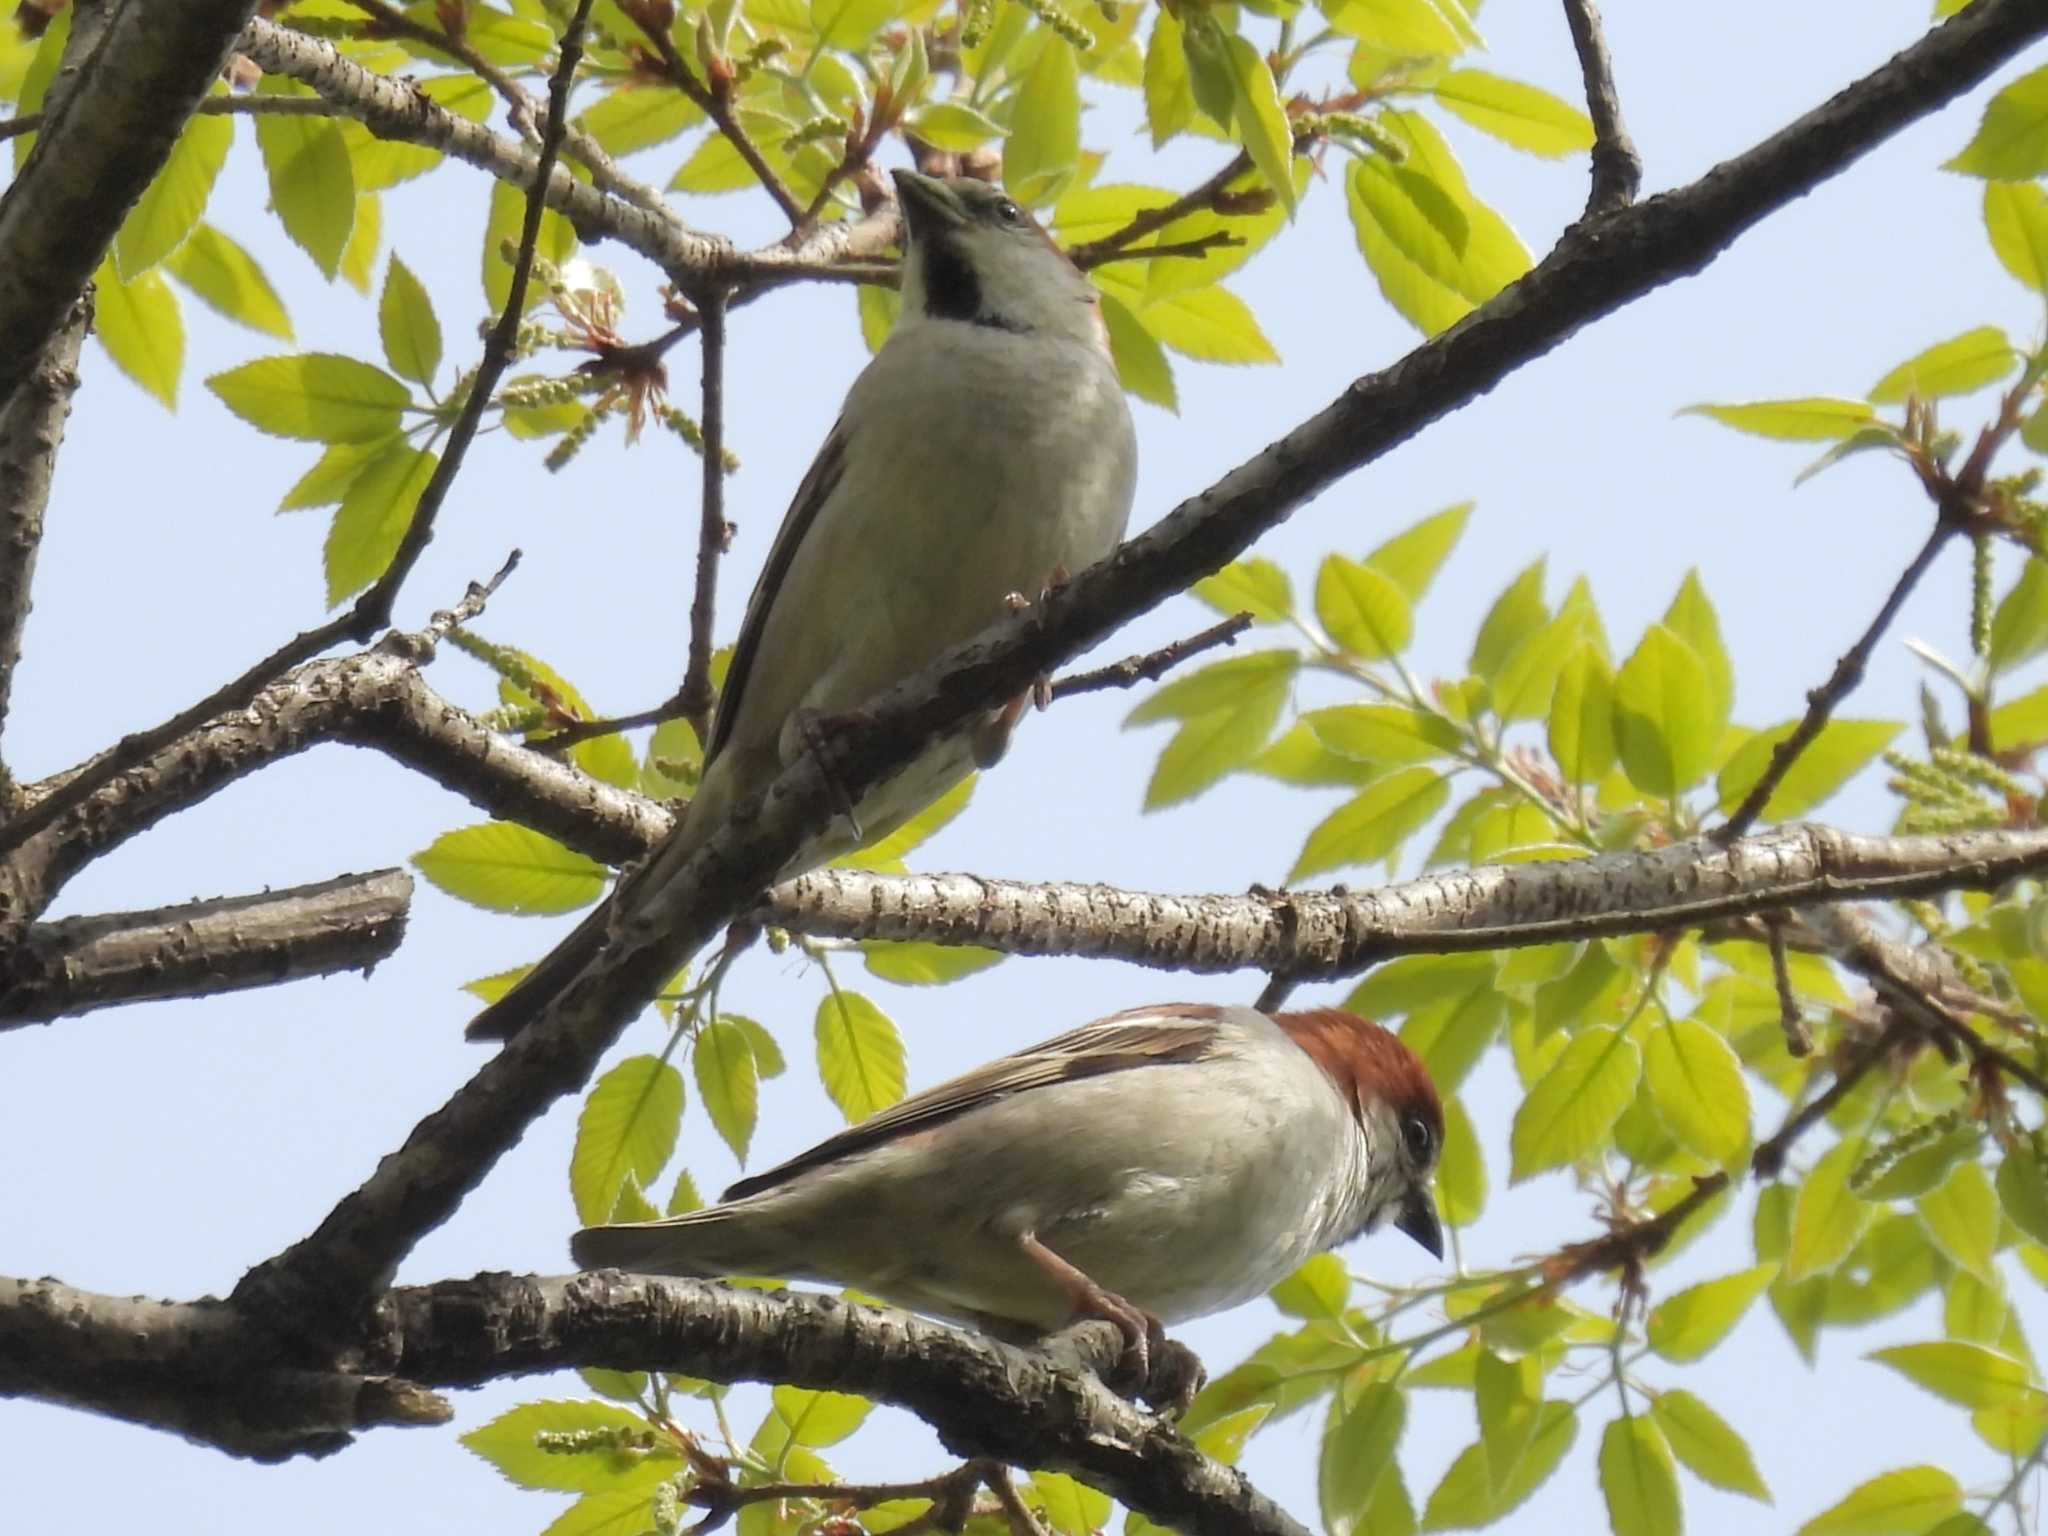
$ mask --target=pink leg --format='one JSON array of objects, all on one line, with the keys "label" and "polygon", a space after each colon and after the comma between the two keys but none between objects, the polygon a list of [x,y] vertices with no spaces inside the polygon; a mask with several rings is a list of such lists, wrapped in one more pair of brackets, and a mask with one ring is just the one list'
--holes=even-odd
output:
[{"label": "pink leg", "polygon": [[1020,1233],[1019,1245],[1025,1255],[1041,1268],[1067,1296],[1073,1319],[1102,1318],[1118,1326],[1125,1339],[1124,1364],[1133,1365],[1140,1383],[1149,1379],[1151,1358],[1166,1345],[1164,1330],[1160,1319],[1107,1290],[1038,1240],[1034,1233]]}]

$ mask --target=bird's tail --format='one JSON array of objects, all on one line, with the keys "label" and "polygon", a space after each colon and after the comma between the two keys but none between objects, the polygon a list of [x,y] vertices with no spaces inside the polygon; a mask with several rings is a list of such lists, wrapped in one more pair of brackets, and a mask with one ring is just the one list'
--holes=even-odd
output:
[{"label": "bird's tail", "polygon": [[660,1220],[588,1227],[571,1238],[571,1256],[579,1269],[616,1269],[638,1273],[710,1278],[738,1275],[780,1275],[789,1273],[793,1260],[782,1232],[747,1202],[735,1202]]},{"label": "bird's tail", "polygon": [[487,1006],[466,1025],[465,1038],[472,1041],[507,1040],[524,1028],[596,958],[606,942],[613,905],[606,900],[501,998]]}]

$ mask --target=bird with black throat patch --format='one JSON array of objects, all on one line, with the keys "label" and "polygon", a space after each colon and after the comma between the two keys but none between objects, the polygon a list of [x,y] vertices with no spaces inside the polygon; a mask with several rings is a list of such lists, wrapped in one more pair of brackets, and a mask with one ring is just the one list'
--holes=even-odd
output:
[{"label": "bird with black throat patch", "polygon": [[[780,1276],[854,1287],[893,1302],[1013,1338],[1033,1337],[1090,1316],[1114,1322],[1125,1339],[1124,1367],[1144,1383],[1165,1344],[1164,1325],[1230,1308],[1266,1292],[1313,1255],[1390,1224],[1440,1259],[1444,1244],[1432,1184],[1445,1133],[1441,1099],[1419,1057],[1386,1028],[1338,1009],[1269,1014],[1248,1007],[1166,1004],[1120,1012],[926,1090],[729,1189],[720,1204],[665,1220],[586,1227],[570,1244],[578,1266],[697,1277]],[[1199,1376],[1170,1392],[1183,1408]]]},{"label": "bird with black throat patch", "polygon": [[[505,995],[470,1021],[470,1039],[508,1039],[589,969],[618,929],[646,922],[644,897],[671,884],[710,836],[844,716],[1115,549],[1125,529],[1135,487],[1135,433],[1108,346],[1096,288],[1034,220],[997,186],[894,172],[905,232],[900,314],[888,339],[851,387],[839,417],[798,488],[751,595],[719,698],[697,793],[669,838],[623,879],[614,895]],[[801,847],[778,872],[787,879],[896,828],[1005,748],[1028,695],[991,707],[965,730],[939,740]]]}]

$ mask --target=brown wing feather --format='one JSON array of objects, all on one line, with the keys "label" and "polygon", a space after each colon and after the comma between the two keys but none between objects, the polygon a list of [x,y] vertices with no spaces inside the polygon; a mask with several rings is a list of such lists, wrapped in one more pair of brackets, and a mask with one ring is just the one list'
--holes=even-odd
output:
[{"label": "brown wing feather", "polygon": [[846,447],[843,420],[834,424],[798,487],[751,594],[719,698],[705,763],[717,757],[731,734],[758,649],[775,593],[779,591],[801,544],[844,471]]},{"label": "brown wing feather", "polygon": [[1128,1014],[1088,1024],[1027,1050],[997,1060],[906,1099],[773,1168],[736,1182],[725,1191],[724,1200],[740,1199],[782,1185],[802,1173],[851,1156],[899,1136],[935,1126],[989,1102],[1024,1091],[1130,1068],[1190,1062],[1202,1059],[1213,1046],[1217,1033],[1205,1008],[1197,1016],[1144,1013],[1145,1023]]}]

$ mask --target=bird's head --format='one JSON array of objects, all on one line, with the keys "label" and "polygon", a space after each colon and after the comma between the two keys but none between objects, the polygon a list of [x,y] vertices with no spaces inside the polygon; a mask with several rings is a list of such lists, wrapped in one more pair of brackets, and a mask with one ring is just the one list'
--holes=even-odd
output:
[{"label": "bird's head", "polygon": [[1037,334],[1105,347],[1097,290],[1036,222],[999,187],[973,179],[941,179],[906,170],[893,172],[905,230],[901,323],[967,323],[1020,334]]},{"label": "bird's head", "polygon": [[1371,1149],[1368,1165],[1364,1228],[1367,1232],[1388,1221],[1436,1257],[1442,1258],[1443,1236],[1432,1183],[1444,1142],[1445,1124],[1441,1099],[1421,1060],[1400,1038],[1382,1026],[1337,1008],[1273,1015],[1277,1024],[1320,1065],[1350,1101]]}]

